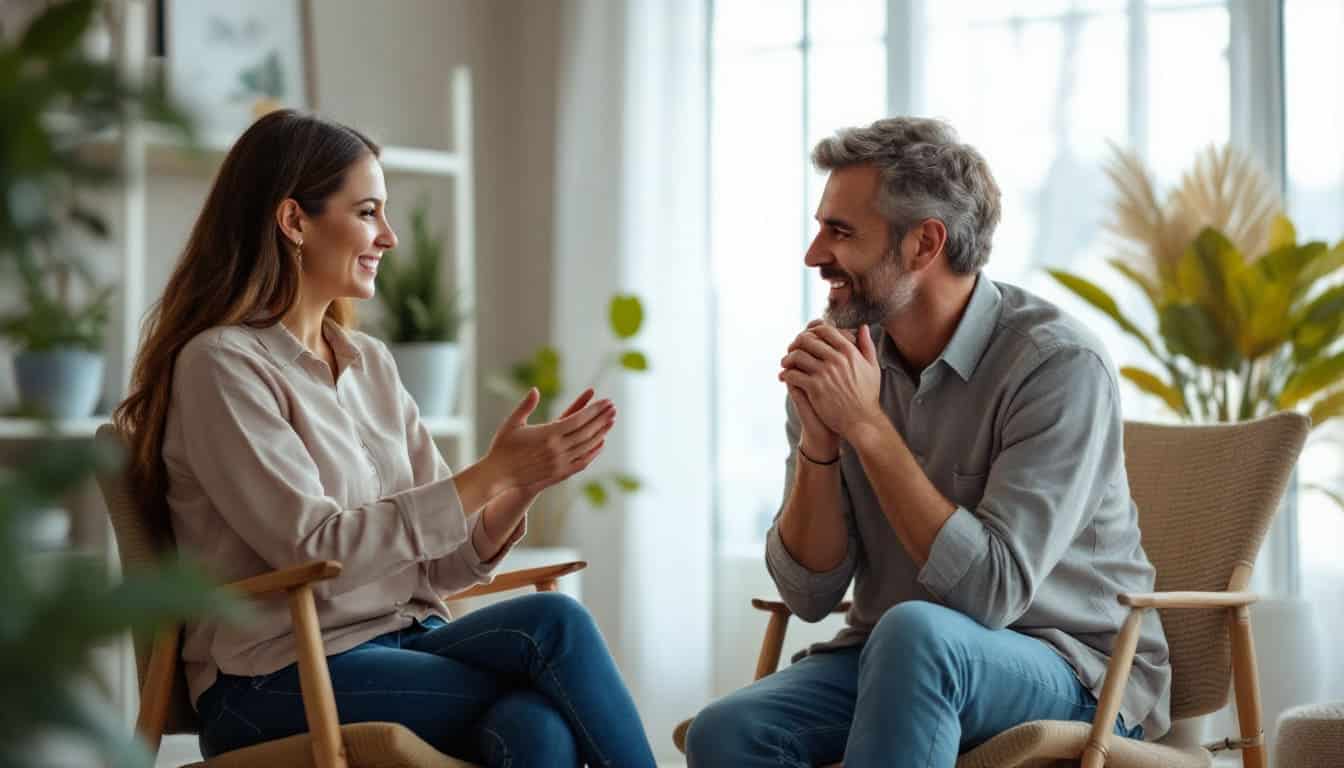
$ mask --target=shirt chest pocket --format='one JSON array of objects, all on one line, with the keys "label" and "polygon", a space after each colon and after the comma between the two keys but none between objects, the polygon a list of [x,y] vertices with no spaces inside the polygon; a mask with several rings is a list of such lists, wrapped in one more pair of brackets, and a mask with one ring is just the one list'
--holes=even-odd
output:
[{"label": "shirt chest pocket", "polygon": [[970,510],[974,510],[979,504],[983,497],[988,477],[988,472],[976,473],[965,473],[952,471],[953,502]]}]

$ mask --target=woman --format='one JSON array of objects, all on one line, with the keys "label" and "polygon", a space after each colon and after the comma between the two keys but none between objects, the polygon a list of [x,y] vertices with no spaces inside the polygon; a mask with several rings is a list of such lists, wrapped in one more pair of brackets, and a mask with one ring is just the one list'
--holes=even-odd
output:
[{"label": "woman", "polygon": [[[228,154],[162,298],[151,315],[129,395],[115,417],[132,442],[132,474],[141,498],[162,501],[180,547],[226,582],[315,559],[340,560],[342,575],[315,585],[319,618],[341,720],[401,722],[442,752],[491,766],[653,766],[653,758],[634,705],[590,616],[577,602],[557,594],[537,594],[495,604],[453,620],[439,597],[487,580],[524,529],[527,510],[539,492],[586,468],[600,452],[616,408],[586,391],[553,423],[527,424],[539,396],[533,389],[495,434],[482,460],[454,474],[446,467],[382,343],[350,328],[353,299],[371,298],[380,257],[398,243],[386,217],[387,195],[376,144],[349,127],[284,110],[255,122]],[[299,690],[294,636],[284,600],[262,603],[257,621],[239,627],[204,621],[188,627],[183,653],[191,693],[202,719],[201,745],[207,756],[307,730]]]}]

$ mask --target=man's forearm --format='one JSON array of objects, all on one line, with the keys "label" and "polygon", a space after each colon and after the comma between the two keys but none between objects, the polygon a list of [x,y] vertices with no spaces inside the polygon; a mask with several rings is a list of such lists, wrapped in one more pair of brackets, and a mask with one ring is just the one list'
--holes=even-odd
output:
[{"label": "man's forearm", "polygon": [[856,428],[851,443],[854,447],[881,505],[884,515],[913,560],[920,567],[926,562],[939,531],[956,510],[956,505],[945,498],[929,480],[902,437],[887,419],[875,419]]},{"label": "man's forearm", "polygon": [[801,455],[795,455],[796,469],[794,483],[780,516],[778,526],[781,539],[793,559],[815,574],[833,570],[844,561],[848,550],[848,533],[840,500],[841,489],[839,464],[818,465]]}]

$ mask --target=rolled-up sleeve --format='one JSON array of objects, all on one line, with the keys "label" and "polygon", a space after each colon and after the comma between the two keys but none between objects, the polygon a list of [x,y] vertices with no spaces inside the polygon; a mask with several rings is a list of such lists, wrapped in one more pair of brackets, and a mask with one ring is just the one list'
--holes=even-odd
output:
[{"label": "rolled-up sleeve", "polygon": [[468,537],[467,521],[453,480],[447,476],[349,510],[324,492],[320,471],[303,442],[284,415],[278,390],[272,387],[257,360],[223,343],[184,348],[175,369],[173,387],[183,453],[190,472],[229,527],[272,567],[278,569],[317,559],[340,560],[344,567],[340,577],[314,584],[314,592],[326,599],[378,581],[413,564],[435,560],[462,548]]},{"label": "rolled-up sleeve", "polygon": [[1056,566],[1101,501],[1123,460],[1123,427],[1113,379],[1104,361],[1088,349],[1063,348],[1049,355],[1021,384],[1010,403],[1003,429],[1003,446],[990,468],[983,496],[974,510],[960,506],[941,528],[918,580],[943,602],[993,629],[1009,626],[1028,610],[1041,583]]},{"label": "rolled-up sleeve", "polygon": [[[851,501],[842,477],[840,500],[847,528],[848,543],[845,557],[836,568],[825,572],[815,572],[798,562],[787,549],[778,530],[779,516],[783,509],[783,504],[767,534],[765,557],[767,569],[786,605],[799,617],[806,621],[815,622],[824,619],[842,599],[855,573],[858,545]],[[791,400],[786,398],[786,432],[789,448],[786,464],[784,487],[784,504],[789,499],[796,476],[797,448],[801,438],[801,422]]]}]

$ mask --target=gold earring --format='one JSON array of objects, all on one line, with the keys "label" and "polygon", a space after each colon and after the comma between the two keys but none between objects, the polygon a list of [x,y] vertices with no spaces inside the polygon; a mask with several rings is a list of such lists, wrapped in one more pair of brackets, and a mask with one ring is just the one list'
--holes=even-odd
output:
[{"label": "gold earring", "polygon": [[297,242],[297,248],[296,255],[302,269],[303,263],[302,248],[303,242],[301,240]]}]

